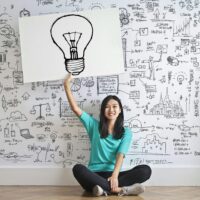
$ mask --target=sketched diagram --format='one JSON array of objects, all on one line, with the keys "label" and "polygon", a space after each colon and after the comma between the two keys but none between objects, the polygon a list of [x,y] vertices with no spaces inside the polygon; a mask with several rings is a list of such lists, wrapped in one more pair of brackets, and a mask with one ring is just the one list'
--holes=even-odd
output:
[{"label": "sketched diagram", "polygon": [[131,118],[125,121],[125,126],[129,127],[134,132],[132,133],[137,133],[141,131],[142,127],[142,125],[141,121],[140,121],[136,119],[133,118],[135,117]]},{"label": "sketched diagram", "polygon": [[128,12],[126,8],[119,8],[120,13],[120,17],[121,27],[125,25],[129,24],[129,18],[130,14]]},{"label": "sketched diagram", "polygon": [[151,115],[162,115],[167,118],[182,118],[184,117],[184,113],[183,109],[180,104],[180,101],[174,102],[171,100],[170,100],[168,92],[168,87],[166,90],[166,95],[164,99],[163,100],[162,94],[161,94],[159,103],[155,105],[147,112],[147,109],[144,110],[145,113]]},{"label": "sketched diagram", "polygon": [[28,155],[24,154],[25,155],[19,155],[18,153],[11,151],[13,152],[4,153],[0,153],[0,158],[1,158],[8,161],[8,162],[12,162],[17,163],[15,162],[20,162],[24,161],[24,160],[32,157],[32,155]]},{"label": "sketched diagram", "polygon": [[65,61],[65,65],[66,71],[67,71],[73,75],[77,75],[81,73],[85,68],[85,64],[84,59],[85,51],[92,39],[93,35],[93,27],[91,22],[86,18],[80,15],[71,14],[69,15],[65,15],[58,18],[54,21],[51,27],[50,31],[51,37],[55,45],[60,49],[64,56]]},{"label": "sketched diagram", "polygon": [[[74,116],[74,114],[70,108],[69,102],[67,101],[63,101],[62,98],[59,98],[59,116],[62,117],[70,117]],[[83,109],[83,101],[78,101],[77,103],[80,108]]]},{"label": "sketched diagram", "polygon": [[182,23],[179,21],[178,20],[179,24],[178,25],[176,24],[173,25],[173,35],[174,37],[185,36],[183,37],[191,36],[191,24],[192,18],[190,17],[191,18],[187,18],[183,19]]},{"label": "sketched diagram", "polygon": [[134,141],[132,145],[132,149],[134,149],[134,152],[130,152],[136,154],[141,154],[158,155],[169,155],[165,152],[167,152],[167,139],[169,138],[162,138],[157,134],[149,134],[145,136],[147,137],[142,137],[137,140]]}]

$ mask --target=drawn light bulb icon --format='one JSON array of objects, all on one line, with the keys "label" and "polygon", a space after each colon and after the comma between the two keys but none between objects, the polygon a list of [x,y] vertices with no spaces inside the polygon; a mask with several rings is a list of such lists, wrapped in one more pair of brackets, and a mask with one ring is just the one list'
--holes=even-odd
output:
[{"label": "drawn light bulb icon", "polygon": [[50,31],[53,42],[54,42],[62,52],[64,56],[65,62],[65,67],[67,71],[73,75],[77,75],[81,73],[85,68],[85,64],[84,57],[86,49],[91,41],[93,36],[93,27],[91,22],[86,18],[80,15],[72,14],[68,14],[70,15],[65,15],[58,18],[54,21],[51,27]]},{"label": "drawn light bulb icon", "polygon": [[54,133],[53,132],[50,136],[51,139],[53,143],[54,143],[57,137],[58,136]]},{"label": "drawn light bulb icon", "polygon": [[182,84],[184,80],[184,76],[183,75],[179,75],[177,76],[177,80],[180,86],[181,84],[182,86]]}]

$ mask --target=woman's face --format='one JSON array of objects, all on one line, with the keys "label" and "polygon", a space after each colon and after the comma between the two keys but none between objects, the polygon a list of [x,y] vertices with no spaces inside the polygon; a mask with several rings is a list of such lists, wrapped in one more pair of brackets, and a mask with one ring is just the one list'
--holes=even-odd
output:
[{"label": "woman's face", "polygon": [[110,99],[106,105],[104,112],[105,117],[109,120],[116,120],[121,111],[119,104],[116,100],[112,99],[111,100]]}]

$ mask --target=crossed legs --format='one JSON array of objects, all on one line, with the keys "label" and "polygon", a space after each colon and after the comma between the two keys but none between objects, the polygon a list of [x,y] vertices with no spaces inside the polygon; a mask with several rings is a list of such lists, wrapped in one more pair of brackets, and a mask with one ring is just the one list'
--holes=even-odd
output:
[{"label": "crossed legs", "polygon": [[[110,186],[110,182],[106,179],[111,176],[112,172],[93,172],[88,169],[88,168],[81,164],[76,164],[73,168],[73,172],[74,176],[79,183],[83,188],[84,189],[89,192],[92,192],[92,190],[95,185],[99,185],[102,188],[107,192],[109,193],[111,190]],[[149,179],[151,175],[151,168],[147,165],[139,165],[127,171],[120,172],[118,180],[119,180],[119,190],[124,186],[128,186],[132,185],[136,183],[142,183]]]}]

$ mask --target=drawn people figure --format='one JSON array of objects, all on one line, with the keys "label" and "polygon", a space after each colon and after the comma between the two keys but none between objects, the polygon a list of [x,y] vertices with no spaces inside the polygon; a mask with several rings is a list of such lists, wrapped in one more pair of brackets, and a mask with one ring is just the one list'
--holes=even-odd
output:
[{"label": "drawn people figure", "polygon": [[150,55],[148,60],[141,61],[143,62],[141,63],[148,63],[149,68],[150,72],[149,79],[152,80],[156,80],[155,75],[155,64],[156,62],[160,62],[161,61],[162,53],[161,51],[160,58],[157,60],[153,60],[153,57],[151,56]]},{"label": "drawn people figure", "polygon": [[109,95],[102,102],[100,112],[100,120],[98,121],[80,108],[76,102],[70,88],[70,83],[73,78],[70,73],[65,80],[64,83],[65,92],[72,110],[80,120],[88,133],[91,144],[90,160],[87,167],[81,164],[76,164],[73,168],[73,172],[74,176],[84,190],[91,193],[95,196],[99,196],[111,194],[117,194],[121,196],[126,195],[138,195],[144,191],[144,186],[141,184],[150,178],[151,174],[151,168],[147,165],[139,165],[127,171],[122,171],[122,166],[124,158],[129,148],[131,142],[132,134],[130,129],[123,126],[124,120],[123,108],[120,100],[117,96]]}]

